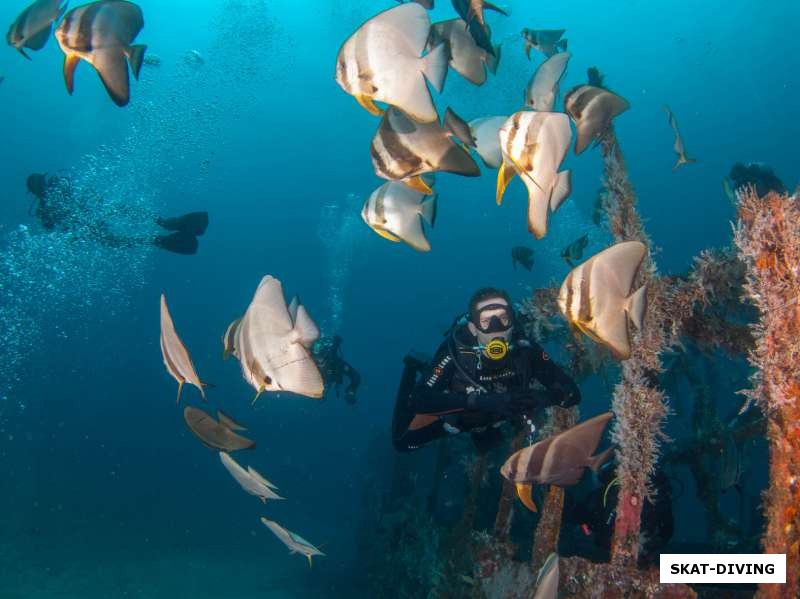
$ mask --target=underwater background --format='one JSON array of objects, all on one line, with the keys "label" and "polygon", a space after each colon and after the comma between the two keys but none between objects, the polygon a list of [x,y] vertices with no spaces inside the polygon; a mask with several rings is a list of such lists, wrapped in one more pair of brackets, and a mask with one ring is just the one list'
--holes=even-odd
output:
[{"label": "underwater background", "polygon": [[[74,97],[64,91],[61,54],[53,40],[28,63],[9,47],[1,55],[0,237],[0,597],[369,597],[363,550],[365,495],[388,489],[394,458],[388,432],[403,355],[414,348],[431,354],[476,287],[491,285],[508,289],[516,301],[527,298],[531,289],[559,283],[570,269],[558,255],[565,244],[589,232],[588,256],[607,246],[612,238],[591,220],[602,168],[598,152],[567,156],[575,187],[544,240],[535,242],[526,230],[524,188],[516,183],[500,209],[494,203],[495,174],[486,168],[480,180],[438,175],[439,211],[428,255],[384,241],[360,222],[361,203],[379,184],[367,153],[377,122],[337,87],[332,74],[339,46],[362,22],[394,2],[250,0],[139,1],[147,23],[138,38],[163,64],[144,67],[128,108],[116,108],[88,65],[79,66]],[[800,6],[796,1],[618,2],[608,6],[588,1],[532,3],[509,0],[510,18],[488,17],[504,52],[498,74],[479,89],[450,72],[444,94],[434,96],[441,111],[450,104],[467,119],[519,110],[525,85],[537,65],[524,57],[521,28],[565,28],[573,56],[561,89],[584,82],[586,69],[595,64],[633,108],[614,122],[662,273],[684,273],[702,248],[729,246],[735,210],[720,184],[734,162],[765,161],[793,190],[797,182],[800,123],[795,114],[800,86],[795,35]],[[364,378],[354,408],[334,395],[321,402],[298,397],[265,397],[251,409],[252,394],[235,364],[222,362],[220,337],[231,320],[241,314],[265,273],[281,278],[288,294],[298,294],[326,334],[342,334],[344,354]],[[177,256],[153,248],[111,249],[44,231],[30,215],[25,180],[33,172],[63,173],[104,196],[105,218],[135,229],[157,217],[207,209],[211,223],[196,256]],[[214,384],[208,400],[245,423],[258,446],[246,459],[278,485],[289,500],[262,505],[239,490],[211,453],[186,428],[159,351],[157,301],[162,291],[202,378]],[[703,370],[721,416],[738,411],[750,371],[746,362],[719,357]],[[706,528],[690,476],[683,476],[675,508],[674,543],[703,543]],[[326,551],[313,567],[287,551],[257,520],[272,517]],[[749,447],[742,492],[755,504],[767,481],[766,450],[757,443]],[[673,439],[689,434],[690,401],[685,383],[667,389],[673,413],[665,429]],[[698,164],[673,172],[672,133],[661,110],[668,103]],[[583,384],[582,415],[608,410],[611,393],[597,380]],[[513,269],[509,250],[518,244],[533,247],[535,264],[531,273]],[[423,484],[436,459],[434,447],[413,456]],[[0,6],[0,23],[11,23],[25,3],[7,1]],[[434,21],[455,16],[449,3],[441,0],[431,16]],[[454,482],[445,491],[457,511],[464,483]],[[184,401],[200,406],[197,390],[185,389]],[[738,518],[739,504],[730,496],[726,510]],[[202,65],[186,56],[194,49],[204,57]]]}]

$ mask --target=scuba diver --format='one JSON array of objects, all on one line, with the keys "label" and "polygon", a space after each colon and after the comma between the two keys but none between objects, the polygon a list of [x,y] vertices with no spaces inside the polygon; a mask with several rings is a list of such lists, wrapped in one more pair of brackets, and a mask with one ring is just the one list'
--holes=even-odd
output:
[{"label": "scuba diver", "polygon": [[732,191],[735,192],[741,188],[748,185],[752,185],[760,198],[771,192],[775,192],[779,194],[784,194],[788,191],[783,183],[769,166],[759,163],[754,163],[744,164],[739,162],[734,165],[731,170],[729,176],[731,183]]},{"label": "scuba diver", "polygon": [[470,432],[478,451],[486,451],[502,438],[498,428],[504,421],[530,417],[535,412],[549,406],[572,407],[580,402],[580,392],[574,381],[560,369],[538,344],[525,338],[515,325],[514,311],[508,294],[502,290],[488,288],[477,291],[469,301],[467,314],[457,319],[431,362],[414,355],[407,355],[396,402],[393,423],[393,444],[397,450],[403,452],[415,450],[447,434]]},{"label": "scuba diver", "polygon": [[360,374],[349,364],[344,360],[341,349],[342,339],[338,334],[331,337],[325,336],[321,337],[312,347],[312,354],[322,376],[326,390],[331,386],[335,387],[339,397],[345,376],[349,380],[344,392],[345,401],[350,405],[356,405],[356,395],[361,379]]},{"label": "scuba diver", "polygon": [[208,225],[208,212],[196,212],[173,218],[157,218],[155,224],[172,233],[163,235],[150,235],[144,234],[140,237],[123,236],[115,234],[104,220],[100,219],[87,222],[86,215],[92,213],[92,202],[77,190],[69,178],[54,175],[49,177],[45,174],[31,174],[26,181],[27,190],[36,198],[33,213],[46,230],[79,233],[84,237],[106,246],[114,248],[137,247],[150,244],[170,252],[187,255],[196,254],[199,244],[197,238],[205,233]]},{"label": "scuba diver", "polygon": [[[591,489],[586,492],[584,484],[566,491],[564,510],[564,522],[578,528],[578,536],[592,542],[594,549],[587,548],[577,553],[594,561],[608,561],[610,557],[610,548],[615,524],[618,486],[615,474],[617,463],[613,459],[601,467],[591,485]],[[672,506],[673,497],[670,479],[661,468],[657,468],[650,481],[653,492],[652,497],[645,499],[642,509],[639,560],[639,567],[647,567],[655,564],[659,556],[673,535],[674,521]]]}]

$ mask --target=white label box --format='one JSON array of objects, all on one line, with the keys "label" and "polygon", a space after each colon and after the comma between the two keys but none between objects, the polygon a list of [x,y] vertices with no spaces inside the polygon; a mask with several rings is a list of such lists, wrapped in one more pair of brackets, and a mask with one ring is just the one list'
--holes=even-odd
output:
[{"label": "white label box", "polygon": [[660,583],[786,583],[786,554],[661,554],[660,559]]}]

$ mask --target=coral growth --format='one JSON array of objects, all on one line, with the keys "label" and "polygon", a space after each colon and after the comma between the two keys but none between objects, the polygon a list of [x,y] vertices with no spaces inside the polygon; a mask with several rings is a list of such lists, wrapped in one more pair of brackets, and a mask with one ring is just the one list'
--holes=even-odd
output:
[{"label": "coral growth", "polygon": [[559,560],[560,580],[559,587],[565,597],[593,599],[616,599],[620,597],[648,599],[685,599],[697,597],[688,586],[680,584],[660,584],[658,570],[641,571],[614,564],[595,564],[584,559],[573,557]]},{"label": "coral growth", "polygon": [[[660,355],[667,346],[668,340],[664,327],[669,315],[669,298],[667,281],[656,278],[656,268],[652,256],[647,254],[640,268],[633,287],[648,284],[648,312],[644,330],[639,333],[634,343],[632,356],[622,364],[622,377],[615,389],[612,407],[616,417],[612,437],[619,448],[617,453],[618,463],[617,475],[620,485],[614,538],[612,548],[612,559],[618,566],[634,567],[638,557],[640,520],[643,500],[648,494],[648,480],[655,467],[660,442],[663,437],[661,426],[667,414],[664,394],[655,386],[657,375],[661,370]],[[617,242],[637,240],[652,248],[636,208],[636,196],[628,177],[623,156],[613,131],[609,129],[601,144],[604,162],[604,175],[607,194],[604,203],[611,232]]]},{"label": "coral growth", "polygon": [[748,403],[754,401],[760,405],[768,420],[768,437],[770,445],[770,485],[765,495],[768,526],[763,542],[765,552],[785,553],[787,557],[787,585],[762,585],[759,592],[762,597],[796,597],[800,592],[800,203],[799,197],[771,193],[761,199],[752,188],[739,192],[739,224],[735,233],[735,243],[747,268],[746,291],[760,313],[759,321],[753,328],[756,345],[750,356],[751,363],[758,369],[753,378],[753,389],[747,392]]}]

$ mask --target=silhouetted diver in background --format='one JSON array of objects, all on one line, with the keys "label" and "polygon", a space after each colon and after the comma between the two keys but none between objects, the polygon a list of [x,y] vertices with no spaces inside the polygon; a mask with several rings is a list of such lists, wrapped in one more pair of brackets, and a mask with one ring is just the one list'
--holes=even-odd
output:
[{"label": "silhouetted diver in background", "polygon": [[172,233],[164,235],[121,236],[111,231],[105,220],[87,220],[85,214],[91,212],[91,206],[87,198],[79,193],[69,178],[35,173],[28,177],[26,183],[28,191],[37,198],[34,214],[46,230],[51,231],[57,230],[76,233],[108,247],[118,248],[129,247],[138,247],[150,244],[170,252],[187,255],[196,255],[199,243],[197,238],[205,233],[209,221],[207,212],[195,212],[172,218],[156,218],[156,224]]}]

